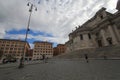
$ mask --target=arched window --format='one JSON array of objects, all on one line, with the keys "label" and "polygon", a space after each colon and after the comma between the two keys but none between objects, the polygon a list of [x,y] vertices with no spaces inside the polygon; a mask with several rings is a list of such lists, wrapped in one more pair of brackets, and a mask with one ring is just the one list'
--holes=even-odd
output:
[{"label": "arched window", "polygon": [[88,38],[91,39],[91,35],[92,34],[88,33]]},{"label": "arched window", "polygon": [[83,36],[84,35],[80,34],[80,40],[83,40]]},{"label": "arched window", "polygon": [[100,18],[103,19],[105,17],[102,15],[100,15]]}]

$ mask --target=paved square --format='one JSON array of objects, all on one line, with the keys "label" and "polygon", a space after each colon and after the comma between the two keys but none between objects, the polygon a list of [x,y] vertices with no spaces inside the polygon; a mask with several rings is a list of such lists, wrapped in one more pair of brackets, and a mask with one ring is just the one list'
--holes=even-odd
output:
[{"label": "paved square", "polygon": [[43,63],[31,65],[27,65],[22,69],[17,69],[16,67],[4,68],[0,68],[0,80],[120,80],[120,60],[90,60],[89,64],[88,62],[87,64],[86,61],[82,60],[51,60],[47,62],[49,63]]}]

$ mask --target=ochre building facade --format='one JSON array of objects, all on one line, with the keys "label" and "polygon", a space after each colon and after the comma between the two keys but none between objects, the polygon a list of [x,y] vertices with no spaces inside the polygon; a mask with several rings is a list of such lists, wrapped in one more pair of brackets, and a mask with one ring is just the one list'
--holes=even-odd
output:
[{"label": "ochre building facade", "polygon": [[35,42],[34,43],[33,56],[33,60],[37,60],[42,59],[42,58],[44,54],[45,58],[52,58],[53,56],[53,48],[52,43],[48,42],[44,41],[46,42],[43,41],[39,42],[41,41],[37,41]]},{"label": "ochre building facade", "polygon": [[57,47],[54,48],[54,56],[55,56],[65,53],[66,49],[66,48],[65,44],[58,44]]},{"label": "ochre building facade", "polygon": [[[17,59],[20,59],[23,54],[24,56],[25,56],[30,48],[29,44],[27,44],[29,43],[21,40],[4,39],[0,39],[0,54],[2,54],[2,58],[5,58],[5,56],[9,56],[10,55]],[[24,53],[25,53],[26,54],[24,54]]]}]

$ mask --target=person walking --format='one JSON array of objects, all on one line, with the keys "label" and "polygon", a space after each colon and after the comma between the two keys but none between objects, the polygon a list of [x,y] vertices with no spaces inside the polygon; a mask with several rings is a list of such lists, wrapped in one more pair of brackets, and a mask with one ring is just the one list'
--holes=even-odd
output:
[{"label": "person walking", "polygon": [[85,59],[88,64],[88,55],[86,54],[84,54]]},{"label": "person walking", "polygon": [[44,53],[42,56],[43,59],[42,59],[45,64],[46,62],[46,58]]},{"label": "person walking", "polygon": [[43,61],[45,58],[45,54],[43,54],[42,57]]}]

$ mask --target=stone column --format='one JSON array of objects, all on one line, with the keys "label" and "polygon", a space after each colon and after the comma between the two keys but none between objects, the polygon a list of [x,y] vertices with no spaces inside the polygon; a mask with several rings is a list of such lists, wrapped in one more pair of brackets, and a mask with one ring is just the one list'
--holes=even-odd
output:
[{"label": "stone column", "polygon": [[76,40],[76,48],[77,50],[80,49],[80,37],[81,36],[77,35]]},{"label": "stone column", "polygon": [[110,25],[109,24],[108,29],[112,38],[113,45],[114,44],[118,44],[118,42],[114,32],[112,27],[114,27]]},{"label": "stone column", "polygon": [[87,32],[86,34],[82,35],[84,36],[84,40],[85,46],[86,48],[90,47],[89,44],[89,40]]},{"label": "stone column", "polygon": [[102,28],[100,32],[100,33],[103,39],[103,41],[104,45],[103,43],[104,46],[108,46],[108,43],[106,39],[105,32]]},{"label": "stone column", "polygon": [[118,41],[120,41],[120,34],[118,30],[116,25],[113,25],[113,28],[116,34]]},{"label": "stone column", "polygon": [[92,37],[93,47],[98,47],[98,44],[96,40],[96,35],[92,34],[91,37]]}]

